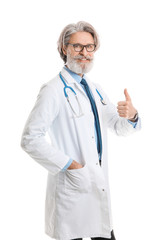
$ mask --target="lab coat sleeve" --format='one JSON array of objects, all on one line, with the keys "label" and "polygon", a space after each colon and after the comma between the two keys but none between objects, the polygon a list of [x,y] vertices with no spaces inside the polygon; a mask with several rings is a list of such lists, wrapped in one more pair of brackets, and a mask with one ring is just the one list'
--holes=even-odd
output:
[{"label": "lab coat sleeve", "polygon": [[139,116],[135,128],[133,126],[126,118],[120,117],[117,111],[117,107],[112,103],[110,101],[106,94],[103,90],[99,84],[95,83],[95,85],[99,91],[103,98],[107,104],[108,105],[103,105],[103,109],[102,113],[104,124],[113,132],[117,135],[120,136],[127,136],[141,129],[141,120]]},{"label": "lab coat sleeve", "polygon": [[67,163],[70,157],[60,150],[55,148],[54,146],[47,141],[45,135],[50,126],[54,120],[57,116],[59,111],[59,102],[58,98],[56,94],[57,91],[53,87],[46,83],[47,84],[43,84],[38,95],[34,106],[27,120],[22,134],[21,141],[21,148],[25,151],[35,160],[51,173],[54,175],[61,171]]},{"label": "lab coat sleeve", "polygon": [[63,169],[61,170],[62,172],[66,171],[67,168],[72,164],[73,160],[71,157],[70,159]]}]

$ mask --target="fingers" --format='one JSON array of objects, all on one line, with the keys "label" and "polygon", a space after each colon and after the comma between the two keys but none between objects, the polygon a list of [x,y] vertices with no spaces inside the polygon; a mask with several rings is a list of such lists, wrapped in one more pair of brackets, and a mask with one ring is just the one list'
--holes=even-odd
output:
[{"label": "fingers", "polygon": [[127,108],[126,104],[125,106],[122,105],[120,106],[121,105],[117,106],[118,111],[119,110],[123,110],[127,109]]},{"label": "fingers", "polygon": [[122,101],[123,102],[118,102],[117,110],[118,112],[120,117],[124,117],[127,118],[128,117],[129,109],[129,102],[125,101],[124,102]]},{"label": "fingers", "polygon": [[125,101],[120,101],[119,103],[118,101],[118,106],[126,106],[127,104],[127,102]]},{"label": "fingers", "polygon": [[130,95],[128,93],[127,89],[125,87],[124,92],[124,93],[126,101],[131,101]]},{"label": "fingers", "polygon": [[122,109],[117,108],[118,110],[119,115],[122,116],[127,116],[128,114],[128,109],[126,108],[120,108]]},{"label": "fingers", "polygon": [[118,111],[118,113],[122,113],[120,114],[124,113],[127,113],[128,111],[128,107],[122,106],[121,107],[117,107]]},{"label": "fingers", "polygon": [[128,111],[120,111],[118,110],[119,115],[120,117],[129,118],[129,116]]},{"label": "fingers", "polygon": [[119,116],[124,118],[128,118],[128,115],[125,113],[119,113]]}]

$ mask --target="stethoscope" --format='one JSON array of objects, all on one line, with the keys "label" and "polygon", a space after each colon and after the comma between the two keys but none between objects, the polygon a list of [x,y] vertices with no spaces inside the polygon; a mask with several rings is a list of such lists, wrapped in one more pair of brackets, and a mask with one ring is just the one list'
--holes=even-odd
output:
[{"label": "stethoscope", "polygon": [[[81,117],[81,116],[85,114],[82,112],[82,110],[81,105],[78,98],[76,93],[73,88],[67,85],[63,78],[61,74],[61,73],[60,71],[59,75],[61,79],[64,84],[65,88],[64,86],[64,94],[70,106],[76,117]],[[77,102],[78,104],[79,110],[79,114],[77,114],[72,105],[69,99],[69,97],[66,91],[66,89],[70,89],[74,94]],[[101,102],[103,105],[107,105],[103,98],[97,89],[96,87],[96,90],[98,94],[100,97]]]}]

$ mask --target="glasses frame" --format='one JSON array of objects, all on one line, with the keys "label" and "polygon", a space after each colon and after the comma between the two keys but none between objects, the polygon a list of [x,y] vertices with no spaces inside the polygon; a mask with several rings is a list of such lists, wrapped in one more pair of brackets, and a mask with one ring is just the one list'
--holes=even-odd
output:
[{"label": "glasses frame", "polygon": [[[91,44],[83,45],[79,43],[73,43],[75,44],[68,43],[65,45],[72,45],[74,48],[75,53],[76,52],[80,52],[83,51],[84,47],[85,48],[87,52],[94,52],[96,47],[96,45],[95,44]],[[90,46],[88,45],[93,45],[94,46],[94,50],[93,51],[89,51],[87,50],[87,46]],[[83,48],[79,51],[76,51],[75,48],[75,45],[79,45]]]}]

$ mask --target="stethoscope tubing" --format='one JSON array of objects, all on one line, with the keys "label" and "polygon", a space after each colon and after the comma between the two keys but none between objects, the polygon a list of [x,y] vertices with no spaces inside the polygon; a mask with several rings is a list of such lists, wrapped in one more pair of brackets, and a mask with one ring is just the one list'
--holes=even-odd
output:
[{"label": "stethoscope tubing", "polygon": [[[82,116],[83,115],[81,106],[78,99],[77,95],[73,88],[67,85],[63,78],[61,74],[61,71],[59,74],[60,78],[62,81],[64,85],[64,94],[67,99],[67,100],[69,103],[72,110],[77,117]],[[71,103],[69,99],[69,97],[66,91],[67,87],[68,88],[74,93],[79,106],[80,114],[79,116],[77,114],[74,110]],[[100,97],[101,102],[103,105],[107,105],[104,100],[102,96],[97,89],[96,87],[96,90],[98,94]]]}]

